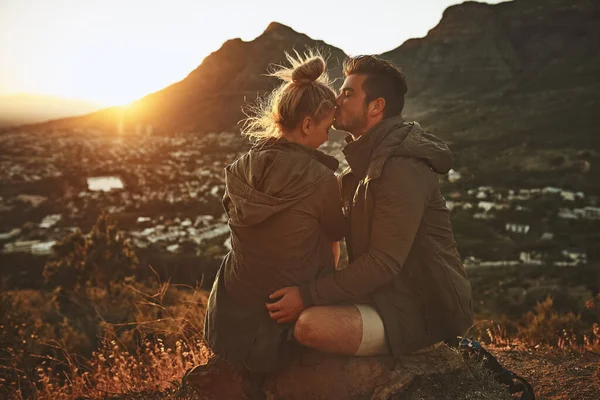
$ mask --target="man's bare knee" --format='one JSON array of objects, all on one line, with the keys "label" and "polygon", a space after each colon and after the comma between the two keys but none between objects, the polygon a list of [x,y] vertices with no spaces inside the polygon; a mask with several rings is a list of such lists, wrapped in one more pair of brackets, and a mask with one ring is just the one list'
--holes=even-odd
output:
[{"label": "man's bare knee", "polygon": [[307,309],[302,312],[296,322],[294,329],[294,336],[297,342],[307,347],[314,347],[316,343],[316,332],[314,329],[314,319],[312,313]]}]

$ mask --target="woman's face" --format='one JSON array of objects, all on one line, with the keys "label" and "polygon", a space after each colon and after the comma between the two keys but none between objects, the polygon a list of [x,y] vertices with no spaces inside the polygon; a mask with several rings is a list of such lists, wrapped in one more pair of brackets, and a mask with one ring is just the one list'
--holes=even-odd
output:
[{"label": "woman's face", "polygon": [[312,119],[307,132],[305,145],[312,148],[316,149],[328,140],[328,133],[332,126],[334,119],[335,113],[335,109],[333,109],[320,121]]}]

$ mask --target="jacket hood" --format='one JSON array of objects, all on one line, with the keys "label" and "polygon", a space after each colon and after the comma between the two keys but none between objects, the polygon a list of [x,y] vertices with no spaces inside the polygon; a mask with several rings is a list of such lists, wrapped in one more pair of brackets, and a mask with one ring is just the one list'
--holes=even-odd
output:
[{"label": "jacket hood", "polygon": [[319,182],[329,173],[333,173],[338,167],[338,163],[336,159],[321,152],[283,139],[270,140],[265,144],[254,148],[225,169],[226,193],[224,204],[230,219],[233,224],[244,226],[250,226],[258,224],[275,214],[292,206],[297,202],[310,195],[317,190]]},{"label": "jacket hood", "polygon": [[[361,138],[347,145],[344,151],[351,167],[353,160],[360,170],[361,164],[361,159],[374,164],[377,160],[386,159],[390,156],[400,156],[420,159],[428,164],[437,174],[446,174],[452,167],[452,153],[446,144],[436,136],[423,130],[417,122],[405,122],[401,116],[386,119],[375,126]],[[363,164],[365,173],[369,165]]]}]

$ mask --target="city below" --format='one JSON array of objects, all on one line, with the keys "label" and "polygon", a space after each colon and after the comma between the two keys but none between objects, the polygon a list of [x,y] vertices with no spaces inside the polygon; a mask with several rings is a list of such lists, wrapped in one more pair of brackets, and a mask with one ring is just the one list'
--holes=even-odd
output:
[{"label": "city below", "polygon": [[[179,255],[206,255],[219,260],[230,247],[227,220],[221,204],[224,188],[224,168],[247,150],[250,146],[239,134],[223,133],[202,135],[182,134],[171,136],[154,136],[151,129],[143,129],[132,135],[106,136],[97,131],[50,132],[44,133],[10,132],[0,136],[0,257],[20,253],[43,257],[52,254],[52,246],[77,228],[87,233],[103,209],[111,214],[136,248]],[[551,265],[561,267],[574,267],[586,264],[594,232],[600,224],[600,210],[598,197],[555,187],[527,188],[470,187],[458,168],[442,178],[442,188],[452,215],[460,251],[467,267],[498,267],[516,265]],[[321,148],[341,160],[340,170],[346,166],[342,155],[343,140],[331,140]]]}]

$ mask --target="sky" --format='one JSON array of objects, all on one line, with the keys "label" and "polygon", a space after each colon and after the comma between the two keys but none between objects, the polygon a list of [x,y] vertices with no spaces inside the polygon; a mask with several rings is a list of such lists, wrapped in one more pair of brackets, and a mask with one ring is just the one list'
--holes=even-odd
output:
[{"label": "sky", "polygon": [[[439,22],[444,9],[461,0],[347,0],[343,1],[303,0],[298,1],[254,0],[0,0],[0,94],[27,93],[42,94],[93,101],[104,106],[125,104],[180,80],[199,65],[206,56],[219,49],[224,41],[239,37],[248,42],[259,36],[272,21],[277,21],[309,36],[340,48],[348,54],[377,54],[395,48],[409,38],[422,37]],[[485,0],[489,3],[497,3],[501,0]]]}]

